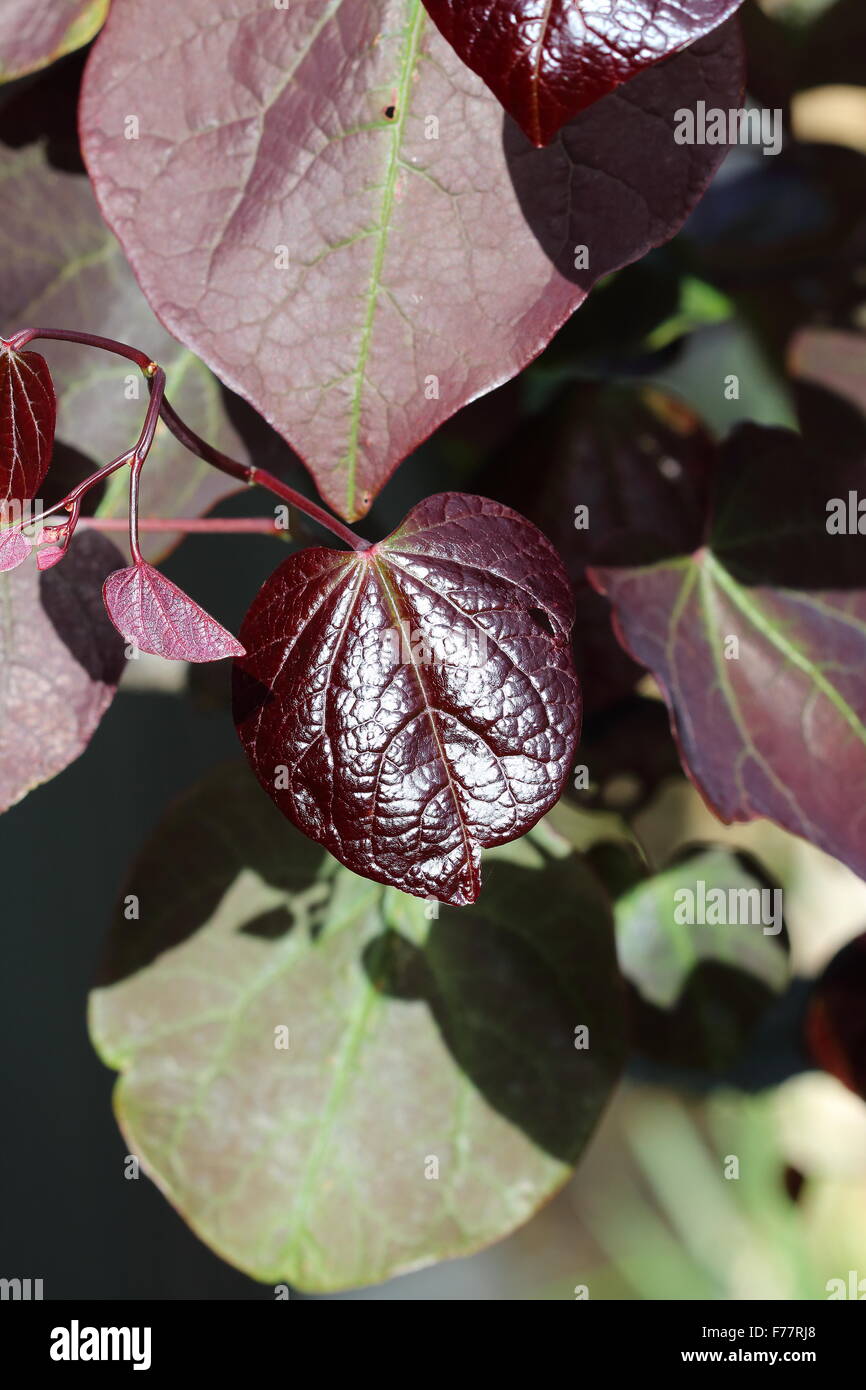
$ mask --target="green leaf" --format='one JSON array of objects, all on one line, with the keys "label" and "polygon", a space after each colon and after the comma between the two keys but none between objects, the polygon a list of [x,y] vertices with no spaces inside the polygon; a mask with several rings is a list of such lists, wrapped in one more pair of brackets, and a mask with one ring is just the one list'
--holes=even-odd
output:
[{"label": "green leaf", "polygon": [[[101,1057],[121,1072],[115,1107],[130,1150],[203,1240],[255,1278],[323,1291],[371,1283],[448,1256],[464,1255],[513,1231],[566,1180],[591,1133],[623,1063],[623,1014],[608,905],[593,875],[559,838],[543,828],[489,856],[485,892],[473,908],[455,909],[406,896],[355,876],[287,823],[241,767],[212,774],[169,813],[135,866],[113,931],[102,979],[92,996],[90,1029]],[[589,1029],[589,1048],[575,1046],[575,1029]]]},{"label": "green leaf", "polygon": [[722,1072],[736,1062],[761,1016],[788,984],[787,934],[781,912],[782,893],[752,856],[710,846],[691,850],[661,872],[629,888],[615,905],[617,950],[621,971],[632,988],[632,1022],[638,1051],[655,1061]]}]

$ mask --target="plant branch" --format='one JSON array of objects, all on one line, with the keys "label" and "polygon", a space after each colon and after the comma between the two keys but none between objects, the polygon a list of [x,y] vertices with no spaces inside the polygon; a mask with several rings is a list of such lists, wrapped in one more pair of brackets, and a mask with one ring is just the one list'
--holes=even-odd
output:
[{"label": "plant branch", "polygon": [[[192,534],[255,534],[285,537],[289,533],[269,518],[140,518],[138,524],[139,533],[172,533],[176,532]],[[79,524],[82,529],[90,529],[108,533],[127,531],[127,521],[119,517],[95,517],[83,517]]]},{"label": "plant branch", "polygon": [[188,450],[225,473],[250,485],[260,485],[292,505],[358,551],[369,548],[370,543],[323,509],[267,471],[235,460],[210,445],[189,428],[164,397],[160,413],[167,427]]}]

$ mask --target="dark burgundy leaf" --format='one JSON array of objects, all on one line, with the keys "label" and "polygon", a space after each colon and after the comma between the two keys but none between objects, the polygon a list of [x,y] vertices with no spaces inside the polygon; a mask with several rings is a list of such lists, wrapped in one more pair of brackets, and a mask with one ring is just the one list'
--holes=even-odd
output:
[{"label": "dark burgundy leaf", "polygon": [[[672,712],[684,765],[713,809],[726,823],[766,816],[836,856],[861,875],[866,875],[866,810],[862,793],[866,778],[866,577],[856,501],[864,479],[863,462],[822,448],[815,450],[787,430],[745,426],[738,429],[720,453],[703,536],[685,549],[675,536],[642,555],[630,543],[590,575],[613,604],[617,627],[628,651],[654,673]],[[846,529],[839,535],[829,526],[841,511]]]},{"label": "dark burgundy leaf", "polygon": [[10,530],[0,534],[0,572],[10,571],[18,567],[30,555],[32,548],[32,542],[18,530]]},{"label": "dark burgundy leaf", "polygon": [[35,352],[13,352],[0,343],[0,505],[21,504],[35,497],[50,464],[56,421],[56,398],[48,366],[43,357]]},{"label": "dark burgundy leaf", "polygon": [[423,0],[427,11],[466,64],[485,82],[535,145],[544,146],[578,112],[656,63],[712,32],[738,9],[743,0],[617,0],[509,0]]},{"label": "dark burgundy leaf", "polygon": [[[504,503],[520,508],[553,540],[564,561],[577,600],[573,650],[588,715],[626,696],[641,676],[641,668],[627,656],[613,634],[609,603],[588,583],[586,566],[601,561],[613,544],[633,556],[638,545],[645,549],[647,533],[654,532],[668,542],[677,534],[686,545],[700,534],[714,451],[709,437],[697,418],[676,399],[657,390],[585,385],[568,388],[540,419],[532,419],[487,470],[482,484]],[[527,486],[527,459],[531,459],[531,491]]]},{"label": "dark burgundy leaf", "polygon": [[0,578],[0,809],[6,810],[29,791],[61,771],[83,751],[113,697],[124,663],[123,645],[105,616],[100,591],[105,572],[122,560],[116,546],[93,531],[77,535],[64,566],[41,575],[33,564]]},{"label": "dark burgundy leaf", "polygon": [[414,507],[398,531],[366,552],[348,553],[316,548],[291,556],[266,582],[247,615],[241,634],[248,655],[235,666],[235,717],[242,743],[259,780],[288,818],[355,872],[413,894],[461,905],[475,901],[480,890],[480,848],[505,843],[524,833],[555,803],[570,772],[580,725],[580,697],[569,648],[573,605],[562,563],[548,540],[518,513],[481,498],[445,492]]},{"label": "dark burgundy leaf", "polygon": [[808,1050],[816,1063],[866,1100],[866,935],[860,935],[848,944],[832,959],[815,985],[811,997],[805,1025],[805,1039]]},{"label": "dark burgundy leaf", "polygon": [[186,594],[151,565],[144,562],[109,574],[104,584],[103,595],[107,611],[116,628],[127,641],[134,642],[139,650],[169,659],[193,662],[209,662],[232,656],[243,656],[244,650],[238,641]]},{"label": "dark burgundy leaf", "polygon": [[[295,0],[286,11],[254,0],[236,0],[216,24],[210,0],[162,7],[159,25],[139,0],[116,0],[88,65],[81,110],[83,149],[104,215],[123,245],[146,296],[167,327],[264,415],[305,459],[325,500],[350,519],[364,514],[399,462],[463,405],[516,374],[537,355],[605,272],[636,259],[677,232],[726,153],[725,147],[675,143],[675,112],[701,101],[726,110],[741,101],[742,55],[736,30],[727,25],[576,119],[549,150],[536,151],[426,17],[420,0]],[[138,121],[138,139],[124,138],[131,110]]]}]

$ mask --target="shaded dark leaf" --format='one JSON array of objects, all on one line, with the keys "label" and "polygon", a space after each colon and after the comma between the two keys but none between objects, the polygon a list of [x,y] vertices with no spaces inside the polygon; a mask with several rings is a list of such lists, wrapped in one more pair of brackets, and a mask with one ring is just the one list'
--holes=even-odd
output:
[{"label": "shaded dark leaf", "polygon": [[48,366],[43,356],[31,351],[13,352],[0,342],[0,506],[13,507],[35,498],[51,462],[57,411],[55,392]]}]

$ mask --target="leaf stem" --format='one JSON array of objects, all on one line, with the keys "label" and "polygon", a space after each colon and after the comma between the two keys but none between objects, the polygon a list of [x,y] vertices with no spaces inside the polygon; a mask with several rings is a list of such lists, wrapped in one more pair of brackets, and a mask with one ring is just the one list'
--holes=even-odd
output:
[{"label": "leaf stem", "polygon": [[35,339],[65,341],[110,352],[132,361],[144,371],[151,365],[151,357],[135,348],[116,340],[73,330],[38,328],[27,328],[18,332],[6,341],[6,346],[13,351],[19,351]]},{"label": "leaf stem", "polygon": [[165,397],[160,412],[167,427],[188,450],[225,473],[250,485],[257,484],[277,495],[317,522],[357,551],[368,549],[371,543],[361,537],[329,513],[266,470],[234,460],[203,440],[188,427]]}]

